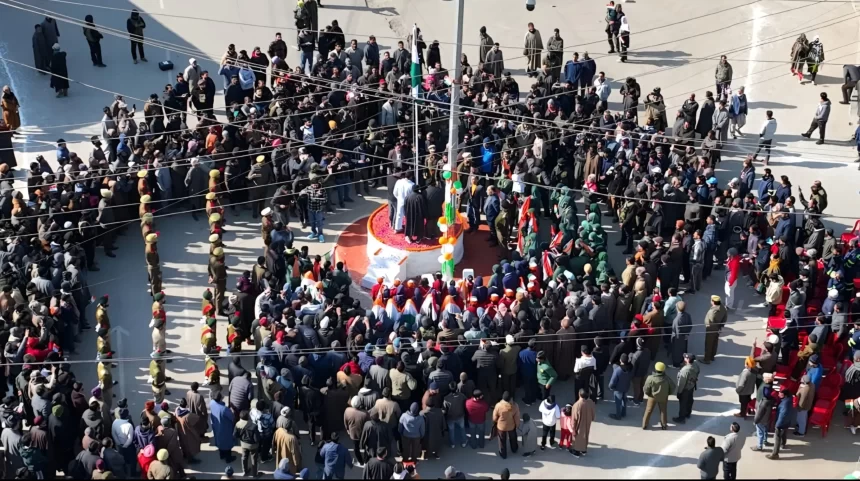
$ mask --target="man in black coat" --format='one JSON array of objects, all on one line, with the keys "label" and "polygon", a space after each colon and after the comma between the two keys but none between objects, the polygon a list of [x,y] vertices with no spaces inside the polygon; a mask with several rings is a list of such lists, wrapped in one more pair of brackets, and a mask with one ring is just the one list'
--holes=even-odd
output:
[{"label": "man in black coat", "polygon": [[433,239],[437,238],[440,234],[438,227],[434,221],[443,215],[442,207],[445,199],[445,191],[437,185],[435,178],[428,178],[428,185],[423,193],[426,200],[425,205],[426,218],[425,233],[426,237]]},{"label": "man in black coat", "polygon": [[366,480],[391,479],[394,473],[394,466],[392,462],[386,459],[389,450],[383,446],[377,449],[376,457],[369,460],[365,466],[362,479]]},{"label": "man in black coat", "polygon": [[415,237],[419,242],[425,235],[425,222],[427,219],[427,208],[426,201],[421,192],[421,188],[417,185],[413,185],[412,192],[407,196],[405,204],[405,215],[406,221],[405,234],[407,242],[411,243]]}]

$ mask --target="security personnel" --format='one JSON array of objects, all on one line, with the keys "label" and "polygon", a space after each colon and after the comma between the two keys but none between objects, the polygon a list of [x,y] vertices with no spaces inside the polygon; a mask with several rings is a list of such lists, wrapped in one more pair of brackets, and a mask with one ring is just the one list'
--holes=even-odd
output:
[{"label": "security personnel", "polygon": [[269,207],[267,207],[261,211],[261,235],[265,246],[268,247],[271,242],[271,233],[274,229],[274,223],[272,217],[272,209]]},{"label": "security personnel", "polygon": [[166,395],[172,394],[166,388],[166,382],[171,379],[166,376],[166,361],[159,355],[151,360],[149,370],[150,382],[155,404],[160,405]]},{"label": "security personnel", "polygon": [[141,218],[141,233],[144,240],[146,239],[149,234],[155,233],[154,218],[152,213],[145,213]]},{"label": "security personnel", "polygon": [[217,213],[213,213],[209,218],[210,234],[222,234],[224,231],[222,225],[222,218],[221,214]]},{"label": "security personnel", "polygon": [[[213,297],[212,291],[207,288],[202,295],[201,310],[204,316],[207,316],[207,309],[214,309],[214,304],[212,303]],[[214,317],[214,311],[212,311],[210,316]]]},{"label": "security personnel", "polygon": [[223,247],[223,243],[219,234],[216,233],[209,236],[210,247],[209,251],[211,256],[216,248]]},{"label": "security personnel", "polygon": [[111,344],[109,329],[100,327],[97,332],[97,353],[96,360],[111,359],[113,355]]},{"label": "security personnel", "polygon": [[104,295],[99,299],[98,304],[96,310],[95,317],[98,324],[99,329],[103,328],[109,330],[111,326],[108,312],[109,302],[109,295]]},{"label": "security personnel", "polygon": [[230,316],[227,331],[226,341],[228,346],[227,351],[229,353],[237,353],[241,351],[243,335],[241,331],[241,320],[240,316],[233,314],[235,315]]},{"label": "security personnel", "polygon": [[146,169],[138,171],[137,175],[138,179],[137,188],[138,194],[141,198],[146,195],[151,195],[152,191],[149,186],[147,178],[148,176],[148,171]]},{"label": "security personnel", "polygon": [[220,383],[220,371],[214,359],[210,356],[206,356],[205,361],[204,373],[205,379],[203,385],[209,387],[210,391],[210,397],[214,398],[222,391],[222,387]]},{"label": "security personnel", "polygon": [[223,250],[223,248],[219,247],[213,250],[209,267],[209,274],[215,287],[214,291],[215,305],[220,315],[225,315],[223,313],[227,282],[227,272]]},{"label": "security personnel", "polygon": [[223,219],[224,210],[217,196],[214,192],[210,192],[205,195],[206,200],[205,209],[208,218],[214,213],[219,213]]},{"label": "security personnel", "polygon": [[154,277],[160,277],[160,258],[157,249],[158,233],[151,233],[146,236],[145,243],[145,259],[147,266],[148,277],[150,286],[152,286],[152,295],[161,291],[160,286],[158,290],[153,286],[154,282]]},{"label": "security personnel", "polygon": [[106,405],[106,409],[109,413],[112,407],[113,397],[112,388],[117,383],[112,379],[111,366],[110,362],[101,361],[97,365],[97,376],[102,392],[102,400]]},{"label": "security personnel", "polygon": [[151,196],[148,194],[140,197],[139,216],[142,219],[147,213],[152,214],[152,209],[150,204],[152,200]]},{"label": "security personnel", "polygon": [[220,194],[222,190],[220,178],[220,171],[216,169],[212,169],[209,173],[209,192],[211,193]]},{"label": "security personnel", "polygon": [[218,354],[219,349],[217,345],[216,331],[217,325],[216,318],[212,317],[207,317],[201,333],[201,353],[208,355]]}]

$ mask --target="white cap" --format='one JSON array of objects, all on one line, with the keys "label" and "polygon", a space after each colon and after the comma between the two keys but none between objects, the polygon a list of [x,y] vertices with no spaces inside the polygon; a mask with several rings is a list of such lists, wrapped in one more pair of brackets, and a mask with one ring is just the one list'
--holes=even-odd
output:
[{"label": "white cap", "polygon": [[72,228],[73,225],[71,221],[66,221],[64,224],[64,229],[68,229]]},{"label": "white cap", "polygon": [[261,211],[261,215],[263,216],[267,216],[271,214],[272,213],[272,209],[268,207],[266,207]]},{"label": "white cap", "polygon": [[514,344],[514,337],[510,334],[505,337],[505,339],[506,343],[510,345]]}]

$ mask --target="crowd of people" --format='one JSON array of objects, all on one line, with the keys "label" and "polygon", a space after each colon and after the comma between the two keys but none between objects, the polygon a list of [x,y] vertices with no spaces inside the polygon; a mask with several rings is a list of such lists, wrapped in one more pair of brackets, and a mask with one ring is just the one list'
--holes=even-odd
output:
[{"label": "crowd of people", "polygon": [[[796,332],[804,329],[825,340],[824,326],[839,334],[839,342],[856,341],[844,312],[860,312],[852,301],[860,254],[856,241],[845,247],[822,222],[828,195],[819,181],[810,185],[808,198],[767,166],[777,124],[771,111],[758,134],[765,167],[757,176],[758,154],[747,156],[739,173],[723,188],[713,172],[724,156],[736,153],[727,136],[742,137],[749,105],[743,87],[732,90],[732,68],[724,55],[715,69],[715,92],[707,91],[701,107],[692,93],[669,124],[660,87],[645,92],[634,78],[627,78],[617,93],[586,51],[563,63],[564,42],[557,28],[544,46],[539,30],[529,23],[523,46],[532,83],[524,93],[505,68],[501,47],[482,27],[476,67],[463,54],[459,138],[447,139],[450,68],[444,68],[439,42],[409,37],[381,55],[375,39],[349,41],[335,20],[320,30],[316,0],[299,0],[295,13],[299,62],[289,68],[287,44],[278,33],[265,52],[228,47],[220,63],[225,109],[215,109],[216,81],[191,58],[176,80],[144,102],[142,119],[121,93],[102,109],[102,130],[82,157],[58,140],[55,164],[40,156],[28,167],[27,196],[13,188],[14,153],[10,137],[20,125],[18,98],[4,87],[0,153],[0,225],[5,243],[0,274],[2,430],[5,477],[40,479],[60,473],[77,478],[184,478],[209,439],[232,477],[233,450],[239,445],[244,475],[258,476],[260,463],[274,462],[276,479],[343,479],[357,465],[366,479],[417,478],[419,460],[441,457],[446,449],[484,449],[487,437],[497,439],[500,458],[559,446],[577,458],[586,456],[598,401],[613,399],[615,422],[626,418],[629,404],[645,404],[641,428],[649,430],[656,409],[661,429],[669,429],[669,396],[679,399],[676,426],[690,418],[702,365],[712,363],[743,278],[776,309],[784,285],[791,288],[790,324],[738,376],[741,418],[756,390],[759,450],[765,443],[771,406],[780,405],[776,446],[786,440],[792,393],[773,389],[767,377],[797,349]],[[434,237],[448,171],[465,186],[459,200],[473,232],[485,221],[500,258],[490,275],[446,282],[439,272],[430,280],[377,281],[368,307],[357,300],[345,265],[297,247],[290,221],[312,228],[307,240],[323,241],[324,216],[379,187],[386,187],[392,226],[405,220],[407,236]],[[94,328],[88,322],[88,272],[98,271],[97,245],[114,258],[117,238],[139,221],[152,303],[151,398],[137,415],[125,399],[114,402],[111,335],[108,295],[97,301]],[[209,288],[202,294],[200,338],[205,370],[177,405],[168,404],[168,320],[155,223],[182,203],[195,220],[203,214],[209,226]],[[260,223],[264,253],[250,269],[239,273],[231,294],[222,236],[232,219],[248,208]],[[47,18],[33,36],[36,67],[50,73],[59,97],[67,95],[69,76],[55,20]],[[698,464],[704,478],[713,479],[721,462],[727,479],[734,479],[745,435],[736,422],[719,448],[712,437]],[[702,358],[688,342],[694,324],[686,306],[710,275],[725,270],[724,292],[709,296]],[[66,360],[88,329],[96,330],[98,385],[87,392]],[[625,62],[631,29],[621,6],[610,2],[605,19],[609,47]],[[830,276],[831,308],[811,319],[804,308],[819,283],[819,262]],[[127,22],[133,59],[143,61],[145,20],[135,11]],[[421,106],[409,100],[412,43],[424,68]],[[625,258],[617,272],[607,252],[607,224],[618,224]],[[818,377],[814,345],[790,376],[805,386]],[[88,16],[84,30],[94,66],[102,67],[99,26]],[[795,63],[824,52],[814,41],[792,50]],[[860,357],[846,375],[846,389],[859,389]],[[558,400],[558,384],[572,379],[574,399]],[[420,199],[425,216],[405,215],[405,202]],[[302,457],[302,435],[317,447],[313,460]],[[466,477],[452,465],[444,473],[449,480]],[[524,408],[538,407],[541,428]],[[419,130],[416,145],[412,125],[417,110]],[[448,159],[447,145],[454,143],[457,159]],[[396,188],[406,178],[416,190]]]}]

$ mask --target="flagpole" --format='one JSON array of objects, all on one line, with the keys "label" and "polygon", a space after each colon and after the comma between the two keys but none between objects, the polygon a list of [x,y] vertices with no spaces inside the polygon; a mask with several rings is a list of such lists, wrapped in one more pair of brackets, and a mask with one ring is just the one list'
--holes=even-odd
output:
[{"label": "flagpole", "polygon": [[413,118],[414,140],[414,146],[413,150],[415,158],[415,182],[417,185],[421,185],[419,171],[419,166],[420,162],[419,157],[419,148],[418,113],[418,101],[415,99],[413,99]]},{"label": "flagpole", "polygon": [[[457,9],[457,18],[455,27],[454,50],[452,61],[453,74],[451,77],[451,97],[449,120],[449,125],[448,160],[447,169],[453,172],[457,156],[459,113],[460,85],[463,73],[461,63],[463,31],[464,9],[464,0],[457,0],[456,11]],[[478,59],[479,63],[484,59]]]}]

